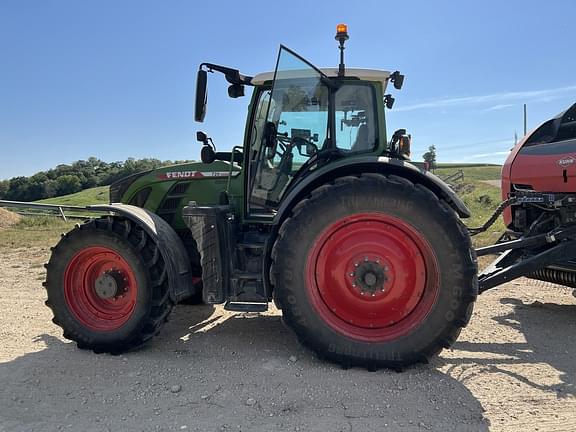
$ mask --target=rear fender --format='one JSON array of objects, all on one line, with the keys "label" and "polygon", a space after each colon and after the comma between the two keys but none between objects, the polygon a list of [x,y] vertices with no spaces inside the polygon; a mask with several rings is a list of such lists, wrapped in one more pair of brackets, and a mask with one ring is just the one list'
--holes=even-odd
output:
[{"label": "rear fender", "polygon": [[461,218],[470,218],[470,212],[464,203],[448,185],[432,173],[425,171],[406,161],[384,157],[366,156],[350,159],[344,159],[312,172],[301,181],[291,190],[283,201],[274,219],[274,223],[278,225],[285,219],[292,207],[312,190],[336,178],[348,175],[371,173],[379,173],[385,175],[394,175],[408,179],[413,183],[425,186],[441,199],[447,202]]},{"label": "rear fender", "polygon": [[111,212],[116,215],[124,217],[132,221],[139,226],[151,237],[158,247],[161,255],[167,267],[168,275],[170,296],[174,302],[178,302],[194,294],[194,285],[192,282],[192,273],[190,263],[190,259],[182,241],[177,234],[167,222],[157,215],[145,209],[130,205],[122,204],[112,204],[110,205],[98,205],[88,206],[87,209],[97,211]]}]

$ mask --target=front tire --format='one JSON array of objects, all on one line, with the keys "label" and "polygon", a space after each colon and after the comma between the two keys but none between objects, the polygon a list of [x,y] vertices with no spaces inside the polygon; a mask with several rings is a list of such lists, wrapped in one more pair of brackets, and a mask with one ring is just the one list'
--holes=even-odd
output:
[{"label": "front tire", "polygon": [[358,177],[345,177],[317,189],[295,207],[291,216],[282,225],[272,253],[271,277],[286,323],[295,331],[301,342],[323,357],[346,366],[364,366],[370,368],[404,366],[429,359],[443,348],[451,346],[469,320],[477,293],[476,261],[469,237],[452,209],[427,189],[398,177],[367,174]]},{"label": "front tire", "polygon": [[45,284],[48,297],[46,304],[52,309],[54,315],[53,322],[63,329],[65,338],[75,341],[80,348],[92,349],[96,352],[120,353],[138,347],[160,331],[173,307],[169,294],[166,267],[157,246],[146,232],[129,220],[115,217],[109,217],[93,220],[81,225],[64,235],[53,251],[47,267],[47,278]]}]

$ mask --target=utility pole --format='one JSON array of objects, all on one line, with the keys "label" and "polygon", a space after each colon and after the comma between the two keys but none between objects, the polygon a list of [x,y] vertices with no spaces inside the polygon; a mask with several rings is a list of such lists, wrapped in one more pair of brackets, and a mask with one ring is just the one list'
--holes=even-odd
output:
[{"label": "utility pole", "polygon": [[527,133],[527,105],[525,104],[523,105],[524,119],[524,137]]}]

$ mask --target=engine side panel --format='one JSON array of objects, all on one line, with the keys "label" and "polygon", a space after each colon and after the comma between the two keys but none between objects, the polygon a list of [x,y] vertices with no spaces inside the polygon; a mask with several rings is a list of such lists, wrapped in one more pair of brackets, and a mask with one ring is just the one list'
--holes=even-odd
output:
[{"label": "engine side panel", "polygon": [[218,205],[221,193],[226,190],[230,179],[230,187],[229,196],[232,207],[240,209],[243,198],[243,174],[240,168],[235,165],[232,169],[232,177],[230,177],[230,163],[218,161],[211,164],[193,163],[170,166],[154,170],[136,178],[126,189],[120,200],[124,204],[128,204],[143,208],[158,215],[177,231],[188,230],[182,215],[182,209],[191,201],[195,201],[200,205]]}]

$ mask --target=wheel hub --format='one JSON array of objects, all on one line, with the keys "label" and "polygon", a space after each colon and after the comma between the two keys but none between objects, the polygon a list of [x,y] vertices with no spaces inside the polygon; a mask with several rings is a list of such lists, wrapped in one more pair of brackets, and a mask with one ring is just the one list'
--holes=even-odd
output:
[{"label": "wheel hub", "polygon": [[380,259],[378,259],[371,261],[366,257],[364,261],[355,263],[355,270],[349,274],[353,279],[352,286],[358,290],[362,296],[367,294],[375,297],[376,293],[385,291],[385,284],[388,279],[385,272],[386,268],[380,264]]},{"label": "wheel hub", "polygon": [[116,271],[110,271],[102,274],[96,278],[94,286],[95,291],[98,296],[102,299],[110,299],[116,297],[124,292],[125,287],[125,283],[124,279],[120,273]]}]

